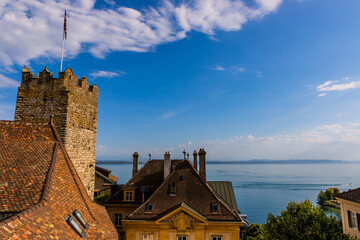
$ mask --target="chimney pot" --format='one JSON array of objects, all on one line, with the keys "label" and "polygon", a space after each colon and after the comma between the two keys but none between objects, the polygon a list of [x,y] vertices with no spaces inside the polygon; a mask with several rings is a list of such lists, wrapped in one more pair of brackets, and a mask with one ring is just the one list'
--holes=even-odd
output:
[{"label": "chimney pot", "polygon": [[164,157],[164,180],[169,176],[171,169],[171,157],[170,152],[165,152]]},{"label": "chimney pot", "polygon": [[199,173],[202,178],[206,181],[206,161],[205,157],[206,153],[204,149],[205,148],[201,148],[198,153],[199,155]]},{"label": "chimney pot", "polygon": [[197,155],[198,155],[196,151],[197,150],[194,150],[193,155],[194,160],[193,164],[195,169],[197,170]]},{"label": "chimney pot", "polygon": [[133,158],[133,169],[132,176],[133,176],[138,172],[139,156],[138,152],[134,152],[133,156],[132,154]]}]

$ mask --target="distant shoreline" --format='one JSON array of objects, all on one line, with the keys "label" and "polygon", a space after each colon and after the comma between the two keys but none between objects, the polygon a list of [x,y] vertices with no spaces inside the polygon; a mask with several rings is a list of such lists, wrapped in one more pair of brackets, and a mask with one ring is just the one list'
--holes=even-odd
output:
[{"label": "distant shoreline", "polygon": [[[254,159],[254,160],[232,161],[207,161],[207,164],[360,164],[360,161],[356,161],[334,160],[265,160],[267,159],[262,160]],[[97,159],[96,164],[132,164],[132,161],[116,160],[98,160]],[[144,164],[148,161],[141,161],[138,163],[143,164]]]}]

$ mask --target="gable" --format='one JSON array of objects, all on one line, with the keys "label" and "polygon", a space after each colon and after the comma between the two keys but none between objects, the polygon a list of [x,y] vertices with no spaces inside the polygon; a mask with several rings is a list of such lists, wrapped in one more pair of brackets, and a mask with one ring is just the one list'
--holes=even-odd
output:
[{"label": "gable", "polygon": [[[176,168],[150,198],[135,211],[126,218],[134,221],[140,219],[145,220],[158,219],[160,218],[169,211],[182,203],[185,203],[208,220],[214,220],[219,221],[223,220],[230,221],[241,221],[240,217],[219,198],[207,184],[202,179],[189,161],[187,160],[179,164]],[[212,213],[212,204],[218,204],[218,211]],[[148,203],[152,203],[152,212],[146,211],[146,207]],[[175,193],[171,192],[173,183],[177,184],[176,185]]]}]

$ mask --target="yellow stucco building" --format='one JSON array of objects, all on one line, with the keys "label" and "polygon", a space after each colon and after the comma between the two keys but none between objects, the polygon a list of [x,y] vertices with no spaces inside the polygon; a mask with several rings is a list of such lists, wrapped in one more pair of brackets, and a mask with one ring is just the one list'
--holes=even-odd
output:
[{"label": "yellow stucco building", "polygon": [[[194,151],[194,164],[185,158],[181,160],[171,160],[169,152],[165,153],[164,160],[150,160],[137,172],[139,154],[134,153],[134,164],[133,177],[116,193],[104,204],[119,232],[121,239],[136,240],[240,240],[240,226],[245,225],[245,221],[241,218],[237,206],[231,182],[206,182],[205,157],[206,152],[201,148],[198,154]],[[197,158],[199,153],[199,171],[197,169]]]},{"label": "yellow stucco building", "polygon": [[360,238],[360,188],[355,189],[347,191],[340,194],[336,195],[336,199],[340,202],[342,221],[343,231],[345,234],[349,234],[358,238]]}]

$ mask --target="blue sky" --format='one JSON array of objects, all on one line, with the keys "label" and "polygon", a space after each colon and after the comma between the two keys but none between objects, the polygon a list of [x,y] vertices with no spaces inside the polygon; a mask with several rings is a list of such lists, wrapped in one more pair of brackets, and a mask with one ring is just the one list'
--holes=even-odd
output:
[{"label": "blue sky", "polygon": [[[68,1],[68,38],[65,42],[65,54],[64,67],[71,67],[77,76],[87,76],[91,83],[96,83],[100,89],[98,123],[97,159],[130,159],[133,151],[138,151],[144,160],[150,151],[154,157],[160,158],[165,151],[170,151],[174,157],[181,157],[183,148],[190,152],[205,146],[210,160],[274,159],[329,159],[360,160],[360,67],[360,16],[358,12],[360,2],[355,0],[220,0],[167,1],[83,0],[79,1]],[[36,73],[41,71],[45,65],[57,76],[59,70],[64,1],[46,0],[5,0],[0,3],[0,27],[3,33],[0,37],[0,119],[13,119],[17,89],[21,75],[21,67],[26,64]]]}]

